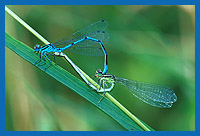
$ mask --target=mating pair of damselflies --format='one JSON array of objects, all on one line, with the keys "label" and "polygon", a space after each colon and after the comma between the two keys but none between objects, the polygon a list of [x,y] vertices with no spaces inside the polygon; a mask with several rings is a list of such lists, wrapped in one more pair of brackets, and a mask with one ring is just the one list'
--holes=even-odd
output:
[{"label": "mating pair of damselflies", "polygon": [[[36,45],[34,50],[40,54],[40,58],[35,64],[43,65],[46,61],[46,57],[49,60],[50,64],[45,67],[45,71],[53,62],[48,58],[48,55],[60,56],[65,58],[73,67],[82,78],[90,87],[94,89],[98,92],[110,92],[113,88],[116,82],[117,82],[127,87],[130,92],[138,98],[147,103],[153,106],[164,108],[168,108],[172,106],[173,103],[178,99],[173,90],[166,86],[149,83],[139,82],[122,78],[117,77],[111,74],[107,74],[108,67],[107,58],[107,53],[103,44],[103,42],[109,38],[109,34],[105,30],[108,26],[108,22],[104,20],[100,20],[76,32],[70,36],[64,38],[53,44],[52,43],[44,46]],[[64,50],[70,51],[76,53],[83,55],[96,56],[105,56],[104,63],[104,68],[103,73],[100,69],[96,71],[96,76],[98,79],[97,85],[98,83],[99,87],[97,87],[92,83],[89,82],[85,76],[75,64],[68,58],[66,54],[63,53]],[[39,63],[43,58],[44,62]]]}]

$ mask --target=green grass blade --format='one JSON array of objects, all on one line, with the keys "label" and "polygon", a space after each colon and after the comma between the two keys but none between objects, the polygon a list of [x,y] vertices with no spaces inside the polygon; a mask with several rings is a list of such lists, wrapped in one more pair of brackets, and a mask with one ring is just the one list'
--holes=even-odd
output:
[{"label": "green grass blade", "polygon": [[[133,131],[131,130],[138,131],[143,131],[143,129],[141,128],[114,104],[106,98],[98,105],[99,100],[102,96],[94,91],[90,91],[90,89],[85,83],[74,76],[59,66],[54,64],[53,62],[52,66],[47,69],[46,72],[48,74],[71,89],[92,103],[103,111],[115,120],[125,128],[128,130]],[[39,58],[38,54],[34,53],[33,49],[22,43],[23,42],[18,41],[6,33],[5,34],[5,46],[7,47],[24,59],[34,65],[34,64]],[[45,66],[46,65],[38,67],[38,68],[44,71]],[[154,130],[148,126],[144,123],[150,130]]]}]

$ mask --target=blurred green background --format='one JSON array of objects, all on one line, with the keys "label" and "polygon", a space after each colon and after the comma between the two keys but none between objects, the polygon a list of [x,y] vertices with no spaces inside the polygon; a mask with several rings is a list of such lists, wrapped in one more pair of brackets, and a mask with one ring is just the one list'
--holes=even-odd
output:
[{"label": "blurred green background", "polygon": [[[116,99],[140,119],[156,130],[165,131],[195,131],[195,6],[131,6],[133,5],[115,6],[100,5],[98,6],[89,5],[73,6],[44,6],[8,5],[8,7],[18,15],[26,22],[49,41],[54,42],[98,20],[104,19],[109,22],[108,32],[110,33],[110,39],[104,43],[108,54],[108,58],[109,68],[108,73],[133,80],[149,82],[166,85],[174,89],[179,100],[169,109],[162,109],[151,106],[139,100],[128,92],[123,86],[117,85],[111,93]],[[37,130],[44,131],[58,130],[71,131],[124,131],[125,129],[103,112],[93,105],[62,84],[18,56],[8,48],[5,48],[5,81],[6,93],[5,100],[6,104],[5,115],[6,113],[5,124],[6,130],[12,131],[33,131]],[[44,44],[34,36],[9,15],[5,12],[5,31],[18,40],[28,45],[33,48],[35,44]],[[93,76],[98,68],[103,69],[103,57],[87,57],[71,53],[67,53],[70,58],[83,70],[89,75]],[[60,58],[56,58],[56,62],[72,74],[79,78],[77,74],[70,65]]]}]

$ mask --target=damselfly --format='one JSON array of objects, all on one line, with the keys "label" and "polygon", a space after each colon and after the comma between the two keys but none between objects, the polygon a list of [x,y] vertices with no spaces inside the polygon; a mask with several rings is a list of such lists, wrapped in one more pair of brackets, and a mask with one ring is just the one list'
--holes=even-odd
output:
[{"label": "damselfly", "polygon": [[[107,53],[102,42],[103,41],[107,40],[109,38],[109,34],[104,30],[108,27],[108,22],[104,20],[101,20],[87,26],[71,35],[58,41],[54,43],[50,43],[50,44],[44,46],[36,45],[34,48],[34,50],[40,54],[40,59],[34,63],[37,64],[42,60],[43,57],[44,62],[39,64],[42,65],[46,63],[46,58],[49,60],[50,64],[45,67],[45,71],[52,63],[53,62],[49,59],[48,55],[54,55],[51,53],[57,52],[61,52],[65,50],[83,55],[92,56],[105,56],[104,63],[104,69],[103,74],[106,74],[108,69],[107,58]],[[100,46],[97,45],[100,44]],[[54,58],[55,60],[55,55]]]},{"label": "damselfly", "polygon": [[117,82],[124,86],[128,88],[129,92],[131,93],[138,98],[146,103],[156,107],[165,108],[169,108],[171,107],[173,103],[177,101],[177,97],[174,91],[168,87],[166,86],[149,83],[133,81],[134,80],[130,80],[123,78],[117,77],[111,74],[103,74],[101,70],[99,68],[96,72],[96,77],[99,78],[99,84],[100,86],[105,84],[106,83],[115,83]]},{"label": "damselfly", "polygon": [[105,88],[99,87],[101,86],[97,87],[97,83],[94,83],[94,81],[88,81],[90,80],[88,75],[85,74],[82,70],[77,67],[67,55],[62,52],[55,52],[54,54],[55,56],[64,57],[65,59],[66,60],[67,60],[74,69],[85,82],[86,84],[90,86],[90,87],[98,92],[109,92],[113,89],[115,84],[113,83],[107,88],[103,87]]}]

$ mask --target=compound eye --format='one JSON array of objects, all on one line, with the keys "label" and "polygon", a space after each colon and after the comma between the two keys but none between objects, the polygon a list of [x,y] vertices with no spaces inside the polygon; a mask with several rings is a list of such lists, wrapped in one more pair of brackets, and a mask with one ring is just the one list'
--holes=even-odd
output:
[{"label": "compound eye", "polygon": [[41,46],[37,44],[36,46],[35,44],[35,49],[39,49],[40,47]]},{"label": "compound eye", "polygon": [[102,73],[101,69],[97,69],[97,72],[96,73],[102,74]]}]

